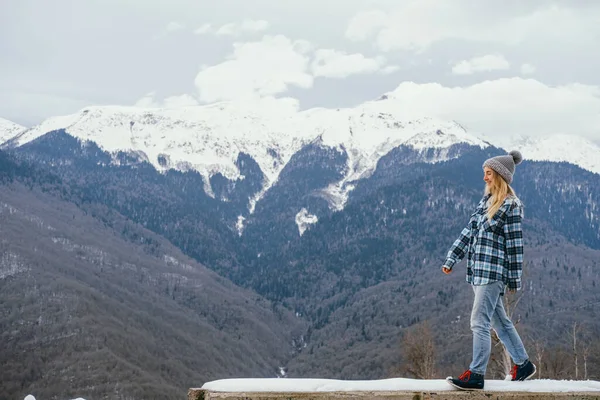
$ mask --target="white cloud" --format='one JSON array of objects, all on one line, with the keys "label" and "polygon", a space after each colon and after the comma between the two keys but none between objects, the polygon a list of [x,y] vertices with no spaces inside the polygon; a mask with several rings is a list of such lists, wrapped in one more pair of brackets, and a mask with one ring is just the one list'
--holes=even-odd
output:
[{"label": "white cloud", "polygon": [[268,21],[262,20],[251,20],[247,19],[240,23],[229,23],[222,26],[215,31],[215,35],[222,36],[238,36],[247,33],[253,33],[265,31],[270,27]]},{"label": "white cloud", "polygon": [[216,36],[217,35],[230,35],[232,36],[237,34],[238,32],[238,25],[234,23],[229,23],[224,25],[223,25],[215,31]]},{"label": "white cloud", "polygon": [[200,105],[197,99],[188,94],[183,94],[181,95],[171,96],[164,99],[163,103],[166,108],[175,108]]},{"label": "white cloud", "polygon": [[528,63],[526,63],[520,66],[522,67],[520,68],[521,74],[525,75],[529,75],[534,73],[536,71],[536,67]]},{"label": "white cloud", "polygon": [[371,11],[363,12],[356,15],[349,22],[346,32],[346,37],[355,41],[363,41],[375,34],[376,34],[379,29],[385,26],[388,20],[386,13],[380,10],[373,10]]},{"label": "white cloud", "polygon": [[264,31],[268,29],[269,25],[268,21],[262,20],[244,20],[241,25],[240,29],[243,31],[256,32]]},{"label": "white cloud", "polygon": [[181,23],[176,21],[172,21],[167,24],[166,29],[165,27],[166,32],[174,32],[176,31],[185,29],[185,25],[184,25]]},{"label": "white cloud", "polygon": [[213,66],[203,68],[196,76],[195,83],[198,89],[200,100],[204,102],[211,102],[244,98],[253,98],[259,96],[271,96],[285,92],[289,86],[308,88],[313,85],[313,77],[307,71],[309,61],[308,52],[312,47],[308,42],[300,40],[293,41],[282,35],[276,36],[265,36],[260,42],[234,43],[234,51],[227,61]]},{"label": "white cloud", "polygon": [[195,30],[194,31],[195,34],[200,35],[206,34],[211,32],[212,28],[212,25],[208,23],[206,24],[205,24]]},{"label": "white cloud", "polygon": [[149,92],[143,97],[138,100],[134,105],[135,107],[148,108],[156,108],[160,107],[160,106],[155,99],[155,92]]},{"label": "white cloud", "polygon": [[258,20],[246,19],[239,23],[229,23],[222,25],[218,28],[209,23],[207,23],[194,30],[194,33],[198,35],[212,34],[218,36],[232,36],[236,37],[241,35],[261,32],[266,31],[270,25],[268,21],[264,20]]},{"label": "white cloud", "polygon": [[405,82],[387,96],[398,100],[400,109],[405,110],[408,117],[429,116],[455,120],[475,131],[498,137],[505,135],[518,134],[526,136],[539,136],[551,134],[576,134],[597,140],[600,129],[600,87],[590,85],[574,84],[552,87],[535,80],[516,77],[483,82],[466,87],[446,87],[436,83],[420,84]]},{"label": "white cloud", "polygon": [[501,55],[491,54],[479,57],[475,57],[469,60],[464,60],[454,65],[452,72],[458,75],[469,75],[478,72],[484,72],[496,70],[506,70],[510,68],[510,63]]},{"label": "white cloud", "polygon": [[400,68],[399,66],[395,65],[389,65],[385,67],[381,70],[382,75],[383,74],[390,74],[395,72],[399,70]]},{"label": "white cloud", "polygon": [[353,75],[379,72],[387,75],[400,69],[392,65],[386,66],[386,61],[384,57],[369,58],[359,53],[350,54],[332,49],[319,49],[314,52],[312,62],[310,60],[313,47],[309,42],[302,40],[293,41],[283,35],[271,36],[266,35],[261,41],[238,43],[234,43],[234,51],[226,61],[216,65],[203,67],[196,77],[195,82],[201,101],[207,103],[224,100],[243,99],[272,96],[284,93],[291,86],[302,88],[311,88],[315,77],[344,78]]},{"label": "white cloud", "polygon": [[398,7],[392,10],[378,10],[359,13],[350,20],[346,33],[347,37],[352,40],[363,41],[373,36],[376,47],[384,51],[388,51],[400,49],[422,51],[438,40],[449,37],[462,37],[470,33],[473,25],[483,23],[469,18],[468,14],[472,12],[470,7],[459,7],[460,0],[454,2],[431,0],[410,0],[399,3]]},{"label": "white cloud", "polygon": [[188,94],[184,94],[180,95],[167,97],[162,102],[157,100],[155,92],[150,92],[135,103],[135,107],[148,108],[177,108],[189,106],[194,106],[200,104],[195,98]]},{"label": "white cloud", "polygon": [[311,70],[315,76],[334,78],[345,78],[351,75],[358,74],[372,73],[381,70],[387,62],[384,57],[368,58],[363,55],[358,53],[352,54],[347,54],[343,52],[331,49],[320,49],[315,52],[314,60],[311,64]]},{"label": "white cloud", "polygon": [[448,39],[497,43],[512,45],[522,44],[527,39],[543,44],[555,41],[562,43],[568,43],[591,40],[592,32],[600,33],[600,27],[597,14],[584,8],[570,8],[570,3],[556,4],[544,4],[536,8],[530,4],[518,12],[491,12],[484,2],[476,4],[468,0],[407,0],[390,9],[365,11],[358,13],[349,21],[346,31],[346,38],[357,41],[363,41],[372,38],[375,46],[383,51],[404,50],[423,51],[435,43]]}]

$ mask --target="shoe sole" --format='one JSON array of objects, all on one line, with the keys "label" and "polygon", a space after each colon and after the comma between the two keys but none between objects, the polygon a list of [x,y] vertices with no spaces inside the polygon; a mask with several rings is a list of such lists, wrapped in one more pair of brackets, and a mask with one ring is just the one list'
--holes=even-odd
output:
[{"label": "shoe sole", "polygon": [[479,389],[480,388],[464,388],[457,385],[452,382],[451,380],[447,379],[446,380],[447,382],[454,387],[460,390],[465,391],[483,391],[483,388]]}]

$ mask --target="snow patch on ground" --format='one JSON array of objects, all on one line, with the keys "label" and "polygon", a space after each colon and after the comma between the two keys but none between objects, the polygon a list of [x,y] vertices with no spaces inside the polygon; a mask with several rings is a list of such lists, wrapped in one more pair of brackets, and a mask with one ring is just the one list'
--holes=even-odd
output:
[{"label": "snow patch on ground", "polygon": [[[380,380],[348,380],[316,379],[268,378],[264,379],[225,379],[208,382],[203,385],[202,389],[221,392],[335,392],[340,391],[344,392],[351,391],[453,391],[457,390],[444,380],[439,379],[425,380],[402,378],[396,378]],[[495,380],[485,380],[485,392],[596,392],[600,392],[600,381],[562,381],[541,379],[518,382]]]},{"label": "snow patch on ground", "polygon": [[302,236],[305,231],[313,224],[317,223],[318,219],[316,215],[310,214],[306,208],[302,208],[295,216],[295,221],[298,227],[300,236]]}]

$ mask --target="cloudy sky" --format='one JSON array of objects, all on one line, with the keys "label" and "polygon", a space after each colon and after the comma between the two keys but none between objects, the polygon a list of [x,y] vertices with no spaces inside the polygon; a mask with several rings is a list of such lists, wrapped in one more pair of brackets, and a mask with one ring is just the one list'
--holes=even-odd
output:
[{"label": "cloudy sky", "polygon": [[451,118],[480,131],[543,135],[557,133],[578,134],[600,142],[600,0],[583,0],[261,0],[1,0],[0,5],[0,116],[30,127],[50,116],[74,113],[89,105],[134,105],[150,107],[173,107],[235,99],[251,101],[258,97],[294,98],[301,110],[314,107],[351,107],[391,92],[415,113]]}]

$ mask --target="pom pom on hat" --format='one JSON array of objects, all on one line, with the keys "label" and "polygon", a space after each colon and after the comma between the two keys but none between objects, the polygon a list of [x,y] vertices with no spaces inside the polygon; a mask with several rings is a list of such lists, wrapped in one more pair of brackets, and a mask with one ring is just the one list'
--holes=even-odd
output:
[{"label": "pom pom on hat", "polygon": [[517,165],[521,163],[523,159],[522,155],[519,151],[515,150],[513,150],[508,153],[513,157],[514,164]]}]

